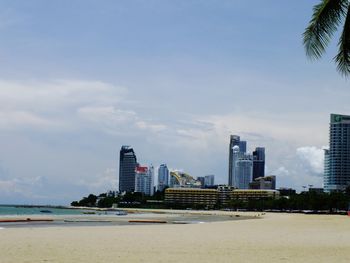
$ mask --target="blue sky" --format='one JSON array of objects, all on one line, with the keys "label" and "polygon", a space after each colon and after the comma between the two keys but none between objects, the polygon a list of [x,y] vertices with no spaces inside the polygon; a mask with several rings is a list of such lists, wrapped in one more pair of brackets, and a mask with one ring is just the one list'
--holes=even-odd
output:
[{"label": "blue sky", "polygon": [[0,203],[17,203],[66,204],[91,192],[98,193],[117,187],[118,152],[122,144],[133,145],[140,163],[158,165],[166,162],[170,168],[182,169],[196,176],[215,174],[217,183],[227,183],[228,143],[230,134],[237,134],[247,141],[250,152],[257,146],[265,146],[267,154],[267,174],[277,174],[278,186],[289,186],[300,189],[307,184],[322,186],[322,147],[327,145],[329,116],[331,112],[350,114],[348,82],[337,73],[332,58],[336,52],[336,39],[322,60],[313,63],[305,57],[301,35],[310,18],[315,1],[163,1],[33,1],[15,1],[0,1]]}]

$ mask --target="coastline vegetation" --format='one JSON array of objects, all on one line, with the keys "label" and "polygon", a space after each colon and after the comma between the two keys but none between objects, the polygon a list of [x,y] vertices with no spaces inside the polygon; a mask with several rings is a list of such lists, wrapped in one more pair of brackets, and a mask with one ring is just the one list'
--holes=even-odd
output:
[{"label": "coastline vegetation", "polygon": [[[214,209],[244,210],[251,211],[263,211],[269,210],[279,212],[291,212],[306,211],[321,213],[337,213],[347,211],[349,207],[350,197],[350,186],[345,192],[337,192],[327,193],[311,191],[306,192],[296,193],[289,196],[282,196],[277,199],[252,199],[248,200],[232,199],[224,204],[217,203]],[[70,205],[75,206],[107,208],[117,207],[124,208],[138,208],[181,209],[209,209],[206,205],[193,204],[191,205],[184,205],[173,203],[167,203],[163,200],[165,196],[164,191],[158,191],[152,196],[148,196],[141,193],[127,193],[123,195],[107,193],[100,194],[98,196],[91,194],[83,198],[79,201],[73,201]]]}]

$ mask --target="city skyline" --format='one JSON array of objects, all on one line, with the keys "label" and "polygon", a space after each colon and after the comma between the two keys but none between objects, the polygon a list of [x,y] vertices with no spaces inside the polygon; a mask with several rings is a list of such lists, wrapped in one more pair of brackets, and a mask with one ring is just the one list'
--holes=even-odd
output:
[{"label": "city skyline", "polygon": [[[146,164],[160,164],[167,162],[169,168],[181,169],[192,175],[201,176],[214,173],[216,183],[226,183],[228,171],[227,156],[227,142],[230,134],[238,134],[255,146],[263,145],[266,149],[266,174],[276,174],[279,186],[292,187],[300,191],[303,185],[323,186],[323,147],[328,144],[328,119],[331,112],[350,115],[348,81],[340,77],[331,61],[338,47],[333,42],[323,59],[314,64],[306,58],[301,35],[309,21],[313,6],[317,0],[303,2],[249,1],[140,1],[73,1],[47,1],[41,0],[26,2],[14,0],[0,3],[0,29],[3,40],[0,44],[0,136],[0,200],[4,203],[27,204],[66,204],[89,193],[99,193],[111,188],[118,189],[118,153],[120,145],[131,144]],[[255,151],[248,145],[248,152]]]}]

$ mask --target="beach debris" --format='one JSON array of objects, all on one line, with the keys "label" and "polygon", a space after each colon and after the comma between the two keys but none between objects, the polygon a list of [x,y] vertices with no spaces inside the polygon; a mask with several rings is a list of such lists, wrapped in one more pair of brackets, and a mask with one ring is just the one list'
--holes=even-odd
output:
[{"label": "beach debris", "polygon": [[167,221],[159,220],[130,220],[127,222],[132,223],[167,223]]}]

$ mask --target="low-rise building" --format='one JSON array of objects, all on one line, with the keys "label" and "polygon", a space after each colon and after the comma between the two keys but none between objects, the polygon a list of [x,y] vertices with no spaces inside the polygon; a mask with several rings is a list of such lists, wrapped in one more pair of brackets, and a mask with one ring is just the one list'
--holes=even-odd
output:
[{"label": "low-rise building", "polygon": [[215,206],[227,206],[231,200],[240,200],[245,201],[253,199],[274,199],[279,198],[279,191],[275,190],[259,189],[234,189],[233,187],[224,185],[220,185],[216,189],[182,188],[169,188],[165,190],[165,202],[169,204],[182,205],[186,205],[190,206],[195,205],[202,205],[211,208]]},{"label": "low-rise building", "polygon": [[219,206],[227,206],[231,197],[231,193],[233,189],[234,191],[234,187],[226,185],[220,185],[217,187],[218,195],[218,202]]},{"label": "low-rise building", "polygon": [[231,191],[231,199],[246,200],[257,199],[255,200],[262,199],[275,199],[279,198],[279,191],[275,190],[261,189],[233,189],[235,190]]},{"label": "low-rise building", "polygon": [[249,184],[249,188],[252,189],[266,189],[275,190],[276,188],[276,176],[272,175],[271,176],[261,177],[255,178],[254,181]]},{"label": "low-rise building", "polygon": [[215,189],[211,189],[189,188],[169,188],[165,190],[165,202],[167,203],[181,205],[190,205],[188,206],[197,205],[201,205],[206,206],[210,208],[214,207],[217,203],[218,197],[218,191]]}]

